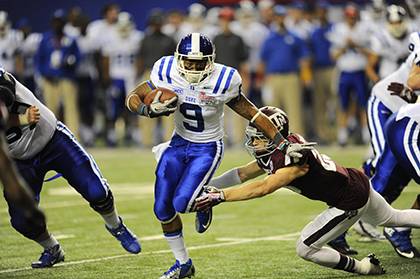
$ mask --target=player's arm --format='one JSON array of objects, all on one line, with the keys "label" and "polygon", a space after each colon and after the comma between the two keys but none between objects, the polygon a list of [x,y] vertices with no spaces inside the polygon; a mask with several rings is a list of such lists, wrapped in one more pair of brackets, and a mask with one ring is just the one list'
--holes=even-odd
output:
[{"label": "player's arm", "polygon": [[375,53],[372,51],[370,51],[368,55],[367,60],[366,73],[369,79],[374,83],[378,82],[380,78],[379,77],[375,69],[379,60],[379,56]]},{"label": "player's arm", "polygon": [[210,187],[209,191],[195,200],[195,209],[199,211],[205,210],[222,202],[228,201],[230,202],[248,200],[264,196],[290,184],[293,180],[306,174],[309,169],[308,165],[299,166],[294,164],[293,166],[285,167],[277,170],[275,173],[268,176],[262,180],[255,181],[244,185],[234,187],[230,187],[223,190],[220,190],[214,187]]},{"label": "player's arm", "polygon": [[251,199],[261,197],[271,193],[283,187],[288,185],[297,178],[306,174],[309,169],[308,165],[302,166],[291,166],[278,169],[274,174],[269,175],[264,179],[249,183],[248,184],[236,187],[231,187],[224,190],[225,201],[238,201]]},{"label": "player's arm", "polygon": [[256,125],[257,128],[264,133],[264,135],[273,141],[281,150],[285,151],[288,145],[288,141],[284,138],[267,116],[260,112],[256,106],[252,103],[241,93],[237,97],[229,101],[227,104],[230,108],[243,117]]},{"label": "player's arm", "polygon": [[240,184],[254,178],[259,176],[265,173],[260,167],[255,160],[242,166],[228,170],[219,176],[212,178],[208,184],[214,186],[218,188],[224,188]]}]

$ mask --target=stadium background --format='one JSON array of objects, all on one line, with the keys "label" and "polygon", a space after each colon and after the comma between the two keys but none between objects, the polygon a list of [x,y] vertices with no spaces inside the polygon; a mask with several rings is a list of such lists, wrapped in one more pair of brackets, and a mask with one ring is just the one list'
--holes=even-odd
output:
[{"label": "stadium background", "polygon": [[[33,27],[33,31],[40,32],[47,30],[49,26],[49,19],[55,10],[60,8],[67,10],[74,6],[78,6],[93,20],[97,19],[101,17],[100,12],[102,6],[109,1],[94,0],[86,1],[81,0],[67,1],[40,0],[36,1],[14,0],[0,0],[0,9],[7,11],[9,14],[12,22],[16,23],[23,17],[27,18]],[[201,3],[209,7],[227,5],[235,6],[240,0],[207,0],[203,1],[185,0],[178,0],[174,1],[170,0],[153,1],[137,0],[139,1],[125,0],[113,1],[118,3],[122,10],[132,13],[138,28],[142,30],[145,28],[147,15],[150,10],[154,8],[161,8],[164,10],[178,9],[186,11],[189,5],[193,3]],[[333,4],[343,4],[350,1],[338,0],[328,1]],[[282,1],[275,1],[276,3],[289,4],[292,0],[284,0]],[[367,3],[367,0],[352,1],[352,2],[362,4]],[[304,2],[315,2],[314,0]],[[390,2],[400,2],[398,0]]]}]

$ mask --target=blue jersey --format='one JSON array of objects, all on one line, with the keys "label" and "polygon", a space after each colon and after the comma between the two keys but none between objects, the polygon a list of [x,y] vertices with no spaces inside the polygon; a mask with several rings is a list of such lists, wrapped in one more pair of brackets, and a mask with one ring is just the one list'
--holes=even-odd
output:
[{"label": "blue jersey", "polygon": [[165,56],[158,60],[153,67],[150,78],[157,87],[162,87],[167,88],[175,92],[178,96],[178,109],[174,112],[175,120],[175,133],[192,142],[202,143],[216,141],[224,137],[223,122],[224,104],[239,96],[241,89],[241,77],[236,69],[221,64],[215,63],[215,68],[213,72],[200,83],[197,85],[190,85],[180,74],[177,70],[177,63],[174,56]]}]

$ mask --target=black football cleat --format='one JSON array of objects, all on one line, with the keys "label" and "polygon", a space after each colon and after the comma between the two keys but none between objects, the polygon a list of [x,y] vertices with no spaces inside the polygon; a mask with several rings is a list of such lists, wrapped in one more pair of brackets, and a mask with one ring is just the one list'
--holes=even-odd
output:
[{"label": "black football cleat", "polygon": [[346,235],[346,233],[344,233],[335,239],[327,243],[330,247],[342,254],[345,255],[357,255],[358,253],[355,249],[351,248],[347,242],[345,237]]},{"label": "black football cleat", "polygon": [[64,252],[59,244],[56,245],[51,248],[43,250],[45,251],[41,254],[41,255],[38,261],[34,262],[32,262],[32,268],[44,268],[51,267],[55,264],[64,261],[64,256],[65,256]]}]

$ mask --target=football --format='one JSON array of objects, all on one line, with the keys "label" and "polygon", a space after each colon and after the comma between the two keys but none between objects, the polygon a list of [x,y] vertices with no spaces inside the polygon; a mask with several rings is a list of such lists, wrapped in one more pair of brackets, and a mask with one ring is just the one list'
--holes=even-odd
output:
[{"label": "football", "polygon": [[[159,91],[162,91],[162,95],[160,96],[159,100],[162,104],[165,100],[168,100],[174,97],[177,97],[177,94],[171,90],[166,88],[156,88],[145,96],[144,101],[143,99],[144,104],[149,105],[152,103],[156,95]],[[175,107],[177,106],[177,102],[173,102],[170,107]]]}]

